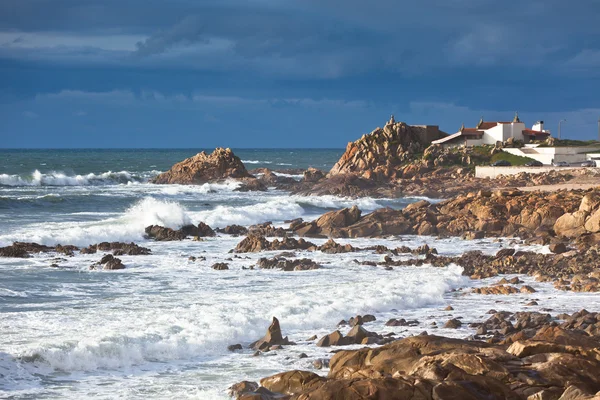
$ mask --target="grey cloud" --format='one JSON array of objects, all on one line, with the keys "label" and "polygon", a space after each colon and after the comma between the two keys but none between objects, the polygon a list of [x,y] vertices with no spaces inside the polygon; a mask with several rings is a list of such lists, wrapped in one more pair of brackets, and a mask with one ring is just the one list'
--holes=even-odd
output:
[{"label": "grey cloud", "polygon": [[203,36],[203,30],[201,20],[198,16],[188,16],[178,23],[169,29],[160,31],[150,37],[144,41],[136,44],[137,49],[135,55],[143,57],[163,53],[172,47],[181,44],[186,45],[194,43],[208,43],[208,39]]}]

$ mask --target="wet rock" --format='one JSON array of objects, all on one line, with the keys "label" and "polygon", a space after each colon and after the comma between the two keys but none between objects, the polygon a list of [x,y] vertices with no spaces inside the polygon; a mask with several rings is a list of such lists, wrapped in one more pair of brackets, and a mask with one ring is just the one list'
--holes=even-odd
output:
[{"label": "wet rock", "polygon": [[231,351],[242,350],[243,348],[241,344],[233,344],[235,345],[230,345],[227,347],[228,351]]},{"label": "wet rock", "polygon": [[97,244],[91,245],[86,248],[82,248],[81,251],[82,254],[94,254],[100,251],[112,251],[114,256],[129,255],[147,255],[151,254],[151,249],[140,246],[132,242],[131,243],[115,242],[102,242]]},{"label": "wet rock", "polygon": [[303,175],[303,179],[305,182],[309,182],[313,183],[317,182],[325,177],[325,174],[320,170],[311,167],[304,171]]},{"label": "wet rock", "polygon": [[343,253],[354,252],[358,250],[349,244],[343,245],[336,243],[333,239],[329,239],[327,242],[317,248],[320,251],[324,253],[331,254]]},{"label": "wet rock", "polygon": [[175,230],[168,228],[156,225],[152,225],[145,228],[145,232],[147,237],[153,239],[157,241],[179,241],[185,239],[188,235],[184,231],[180,230]]},{"label": "wet rock", "polygon": [[461,327],[462,326],[462,322],[458,319],[454,318],[449,320],[445,323],[444,328],[451,329],[457,329]]},{"label": "wet rock", "polygon": [[212,265],[211,268],[215,270],[228,270],[229,268],[228,264],[226,263],[216,263]]},{"label": "wet rock", "polygon": [[247,381],[243,381],[233,385],[229,389],[229,396],[238,399],[243,395],[249,393],[256,391],[260,386],[255,382]]},{"label": "wet rock", "polygon": [[303,238],[298,239],[285,237],[282,240],[276,239],[270,242],[262,236],[250,234],[235,247],[234,252],[238,253],[255,252],[265,251],[272,250],[270,251],[293,250],[306,250],[317,247],[313,243],[305,241]]},{"label": "wet rock", "polygon": [[294,344],[289,341],[287,337],[283,338],[278,318],[273,317],[272,323],[269,327],[265,336],[261,339],[251,344],[250,347],[255,350],[264,350],[269,348],[275,345],[289,345]]},{"label": "wet rock", "polygon": [[260,258],[257,262],[256,266],[262,269],[280,269],[284,271],[301,271],[317,269],[321,268],[321,266],[312,260],[306,258],[290,260],[284,258],[276,257],[271,259],[265,258]]},{"label": "wet rock", "polygon": [[317,342],[316,346],[320,347],[324,347],[344,345],[347,344],[344,340],[344,338],[342,334],[337,330],[336,331],[323,337]]},{"label": "wet rock", "polygon": [[100,261],[90,266],[90,270],[91,269],[118,270],[125,269],[125,267],[120,259],[115,257],[111,254],[106,254],[108,255],[103,256]]},{"label": "wet rock", "polygon": [[565,253],[567,250],[567,248],[565,244],[563,243],[552,243],[554,244],[550,244],[549,249],[552,253],[559,254]]},{"label": "wet rock", "polygon": [[228,234],[233,236],[237,236],[246,235],[248,231],[248,229],[242,226],[233,224],[235,225],[229,225],[222,229],[217,228],[216,231],[220,233],[223,233]]},{"label": "wet rock", "polygon": [[24,248],[17,246],[12,245],[12,246],[1,247],[0,250],[0,257],[19,258],[27,258],[30,256],[27,250]]}]

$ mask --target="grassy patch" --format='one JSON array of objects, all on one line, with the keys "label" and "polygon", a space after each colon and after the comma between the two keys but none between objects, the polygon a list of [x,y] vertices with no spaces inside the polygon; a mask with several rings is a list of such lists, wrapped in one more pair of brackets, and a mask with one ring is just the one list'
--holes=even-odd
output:
[{"label": "grassy patch", "polygon": [[554,146],[549,146],[546,142],[542,142],[539,147],[583,147],[596,146],[600,146],[600,142],[593,140],[586,141],[566,139],[560,139],[562,140],[554,139]]},{"label": "grassy patch", "polygon": [[523,157],[515,155],[505,152],[500,152],[491,156],[490,163],[493,163],[500,160],[504,160],[510,162],[514,166],[520,166],[534,160],[528,157]]}]

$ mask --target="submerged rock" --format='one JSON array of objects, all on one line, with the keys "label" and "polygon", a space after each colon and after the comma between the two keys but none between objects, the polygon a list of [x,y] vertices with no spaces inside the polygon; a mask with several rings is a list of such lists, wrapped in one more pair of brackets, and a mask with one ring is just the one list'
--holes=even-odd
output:
[{"label": "submerged rock", "polygon": [[125,269],[125,267],[120,259],[115,257],[111,254],[106,254],[108,255],[104,255],[100,261],[90,266],[90,269],[94,270],[95,269],[114,270],[118,270]]}]

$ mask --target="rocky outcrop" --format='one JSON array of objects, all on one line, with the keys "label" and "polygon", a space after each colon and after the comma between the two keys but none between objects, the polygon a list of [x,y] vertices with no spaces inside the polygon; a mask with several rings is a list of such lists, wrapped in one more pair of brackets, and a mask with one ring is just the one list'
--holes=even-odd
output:
[{"label": "rocky outcrop", "polygon": [[304,182],[310,182],[312,183],[317,182],[325,177],[325,175],[321,170],[314,168],[310,167],[310,168],[303,172],[303,178]]},{"label": "rocky outcrop", "polygon": [[362,136],[359,140],[349,143],[345,152],[328,174],[328,177],[343,174],[353,174],[369,180],[385,181],[396,178],[399,167],[411,160],[415,154],[423,152],[430,144],[432,140],[438,139],[445,135],[437,130],[433,132],[432,128],[410,126],[402,122],[396,122],[392,119],[382,128],[378,128],[369,134]]},{"label": "rocky outcrop", "polygon": [[243,226],[233,224],[235,225],[229,225],[224,228],[218,228],[217,227],[216,232],[228,234],[234,236],[238,236],[245,235],[248,233],[248,229]]},{"label": "rocky outcrop", "polygon": [[190,158],[184,160],[176,164],[168,171],[160,174],[150,182],[160,184],[201,184],[219,181],[229,178],[239,179],[242,178],[253,178],[247,171],[240,159],[229,149],[217,148],[210,154],[202,152]]},{"label": "rocky outcrop", "polygon": [[299,271],[312,270],[321,268],[321,266],[312,260],[307,258],[297,259],[292,259],[292,260],[281,257],[275,257],[273,258],[260,258],[257,262],[256,267],[263,269],[279,269],[283,271]]},{"label": "rocky outcrop", "polygon": [[157,225],[152,225],[145,228],[146,237],[159,241],[175,241],[182,240],[189,236],[198,238],[215,236],[215,233],[211,227],[201,221],[198,226],[192,225],[186,225],[177,230]]},{"label": "rocky outcrop", "polygon": [[28,258],[31,253],[43,253],[54,252],[63,254],[69,256],[73,256],[75,251],[79,250],[78,247],[71,245],[66,245],[48,246],[30,242],[14,242],[11,246],[1,247],[0,250],[0,257],[21,258]]},{"label": "rocky outcrop", "polygon": [[600,205],[590,209],[589,200],[583,199],[592,196],[599,196],[600,190],[577,190],[548,193],[538,192],[524,192],[514,189],[472,192],[435,204],[423,200],[408,206],[402,210],[383,208],[363,216],[358,209],[354,208],[328,212],[312,222],[295,223],[290,229],[299,236],[314,237],[339,237],[343,238],[374,237],[408,234],[450,236],[458,236],[470,239],[488,237],[518,237],[534,243],[547,244],[563,240],[559,236],[563,236],[569,239],[576,238],[581,248],[600,243],[600,232],[595,232],[597,221],[600,217]]},{"label": "rocky outcrop", "polygon": [[[566,321],[560,325],[547,314],[497,312],[478,327],[478,331],[489,338],[488,342],[448,338],[423,334],[398,340],[380,347],[337,351],[330,360],[330,371],[326,378],[309,371],[290,371],[263,378],[259,385],[245,381],[235,386],[238,396],[264,394],[272,397],[245,397],[250,398],[274,398],[278,395],[295,399],[346,399],[350,400],[381,399],[512,399],[591,399],[600,394],[600,356],[597,350],[600,345],[600,315],[583,310],[570,316],[558,316]],[[344,337],[338,331],[328,335],[329,344],[339,342]]]},{"label": "rocky outcrop", "polygon": [[185,239],[188,235],[185,231],[181,230],[175,230],[171,228],[164,227],[157,225],[152,225],[145,228],[145,233],[147,238],[153,239],[157,241],[176,241]]},{"label": "rocky outcrop", "polygon": [[289,250],[301,250],[316,249],[316,245],[301,238],[299,239],[284,237],[282,240],[276,239],[270,242],[262,236],[258,235],[250,234],[239,243],[233,251],[237,253],[242,253],[266,251]]},{"label": "rocky outcrop", "polygon": [[86,248],[82,248],[81,251],[82,254],[94,254],[100,251],[112,251],[114,256],[123,255],[147,255],[151,254],[151,250],[148,248],[142,247],[132,242],[131,243],[115,242],[102,242],[97,244],[91,245]]}]

